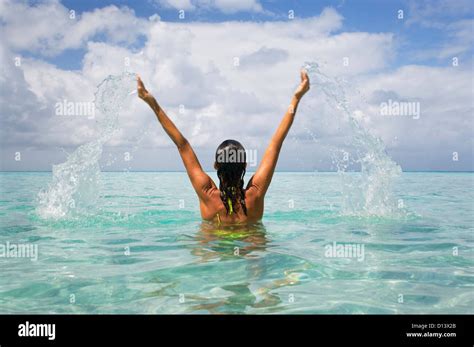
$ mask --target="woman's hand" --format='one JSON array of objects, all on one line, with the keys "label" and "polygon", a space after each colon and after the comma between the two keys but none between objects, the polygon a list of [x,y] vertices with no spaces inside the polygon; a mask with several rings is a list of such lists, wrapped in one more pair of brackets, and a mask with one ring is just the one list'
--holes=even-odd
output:
[{"label": "woman's hand", "polygon": [[140,77],[138,75],[137,78],[137,88],[138,96],[143,100],[148,103],[153,100],[153,95],[150,94],[146,89]]},{"label": "woman's hand", "polygon": [[295,92],[295,96],[299,101],[303,96],[310,88],[310,83],[308,75],[306,70],[302,68],[301,73],[301,82]]}]

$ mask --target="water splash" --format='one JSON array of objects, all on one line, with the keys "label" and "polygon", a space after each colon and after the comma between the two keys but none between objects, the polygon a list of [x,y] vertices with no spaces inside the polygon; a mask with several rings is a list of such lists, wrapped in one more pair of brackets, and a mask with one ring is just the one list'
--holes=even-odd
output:
[{"label": "water splash", "polygon": [[38,203],[36,211],[41,218],[59,219],[88,211],[93,206],[97,205],[100,177],[100,168],[99,161],[102,155],[104,145],[115,133],[118,129],[118,119],[119,113],[127,98],[136,86],[136,74],[125,72],[116,76],[110,75],[97,86],[94,103],[96,108],[100,111],[102,116],[98,120],[98,135],[97,139],[78,147],[67,159],[63,164],[53,165],[52,171],[53,177],[49,186],[38,193]]},{"label": "water splash", "polygon": [[[401,174],[401,168],[387,154],[383,141],[363,126],[359,120],[361,112],[359,108],[354,107],[355,102],[350,101],[347,95],[347,88],[346,81],[340,78],[334,78],[322,73],[318,64],[313,62],[303,64],[318,91],[322,92],[328,104],[336,111],[339,121],[348,123],[351,131],[350,146],[355,149],[355,158],[352,162],[347,152],[343,151],[338,155],[334,155],[333,160],[342,179],[341,192],[343,199],[342,206],[343,214],[362,216],[391,216],[398,215],[401,211],[393,195],[392,191],[394,180]],[[361,170],[360,174],[347,173],[347,168],[353,163],[360,163]]]}]

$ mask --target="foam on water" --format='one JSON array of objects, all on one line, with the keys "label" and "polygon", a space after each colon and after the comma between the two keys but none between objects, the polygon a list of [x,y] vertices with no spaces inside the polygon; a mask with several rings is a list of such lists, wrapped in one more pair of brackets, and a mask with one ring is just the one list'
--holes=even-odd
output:
[{"label": "foam on water", "polygon": [[96,139],[77,148],[67,159],[63,164],[53,165],[52,171],[53,177],[49,186],[38,193],[38,201],[36,212],[41,218],[59,219],[79,213],[86,212],[91,206],[95,206],[98,198],[100,174],[99,160],[101,159],[104,144],[112,137],[118,128],[118,119],[119,113],[127,98],[136,86],[136,74],[125,72],[119,76],[110,75],[99,84],[95,93],[95,107],[100,111],[101,116],[98,120],[98,135]]},{"label": "foam on water", "polygon": [[318,64],[313,62],[303,64],[318,91],[323,93],[327,102],[336,112],[334,113],[339,122],[347,122],[351,131],[350,142],[350,147],[354,149],[356,158],[353,162],[360,164],[361,170],[360,174],[348,174],[347,170],[351,161],[348,155],[335,155],[334,162],[342,180],[341,193],[343,198],[342,207],[342,214],[362,216],[392,216],[399,215],[402,210],[393,196],[392,191],[394,180],[401,174],[401,168],[387,154],[383,141],[365,128],[359,120],[362,111],[356,106],[356,102],[362,102],[361,97],[357,100],[350,100],[347,96],[347,85],[343,79],[331,77],[323,73]]}]

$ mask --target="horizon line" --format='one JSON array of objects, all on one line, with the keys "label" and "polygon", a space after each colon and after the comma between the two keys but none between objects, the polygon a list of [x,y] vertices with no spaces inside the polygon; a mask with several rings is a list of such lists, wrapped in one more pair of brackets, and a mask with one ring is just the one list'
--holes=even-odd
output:
[{"label": "horizon line", "polygon": [[[101,172],[122,173],[185,173],[187,172],[184,170],[127,170],[101,170]],[[455,170],[457,171],[449,170],[402,170],[402,173],[474,173],[474,170]],[[327,170],[275,170],[275,173],[281,172],[284,173],[337,173],[341,171]],[[0,170],[0,173],[19,173],[26,172],[24,173],[33,172],[52,172],[52,170]],[[360,173],[361,171],[348,170],[343,172],[350,173]],[[214,172],[214,170],[204,170],[204,172]],[[254,173],[257,171],[247,171],[247,173]]]}]

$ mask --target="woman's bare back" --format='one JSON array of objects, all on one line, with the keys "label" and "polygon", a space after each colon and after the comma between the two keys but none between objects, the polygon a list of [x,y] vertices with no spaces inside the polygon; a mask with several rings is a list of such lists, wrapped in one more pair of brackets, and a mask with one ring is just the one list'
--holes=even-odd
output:
[{"label": "woman's bare back", "polygon": [[259,222],[263,216],[264,207],[263,198],[261,200],[256,193],[255,188],[250,187],[246,189],[245,196],[245,201],[247,212],[247,214],[244,213],[242,207],[238,204],[232,214],[228,213],[221,199],[220,190],[216,188],[211,190],[209,193],[209,200],[205,203],[201,200],[200,205],[201,215],[204,220],[213,222],[217,224],[229,225],[234,224],[253,224]]}]

